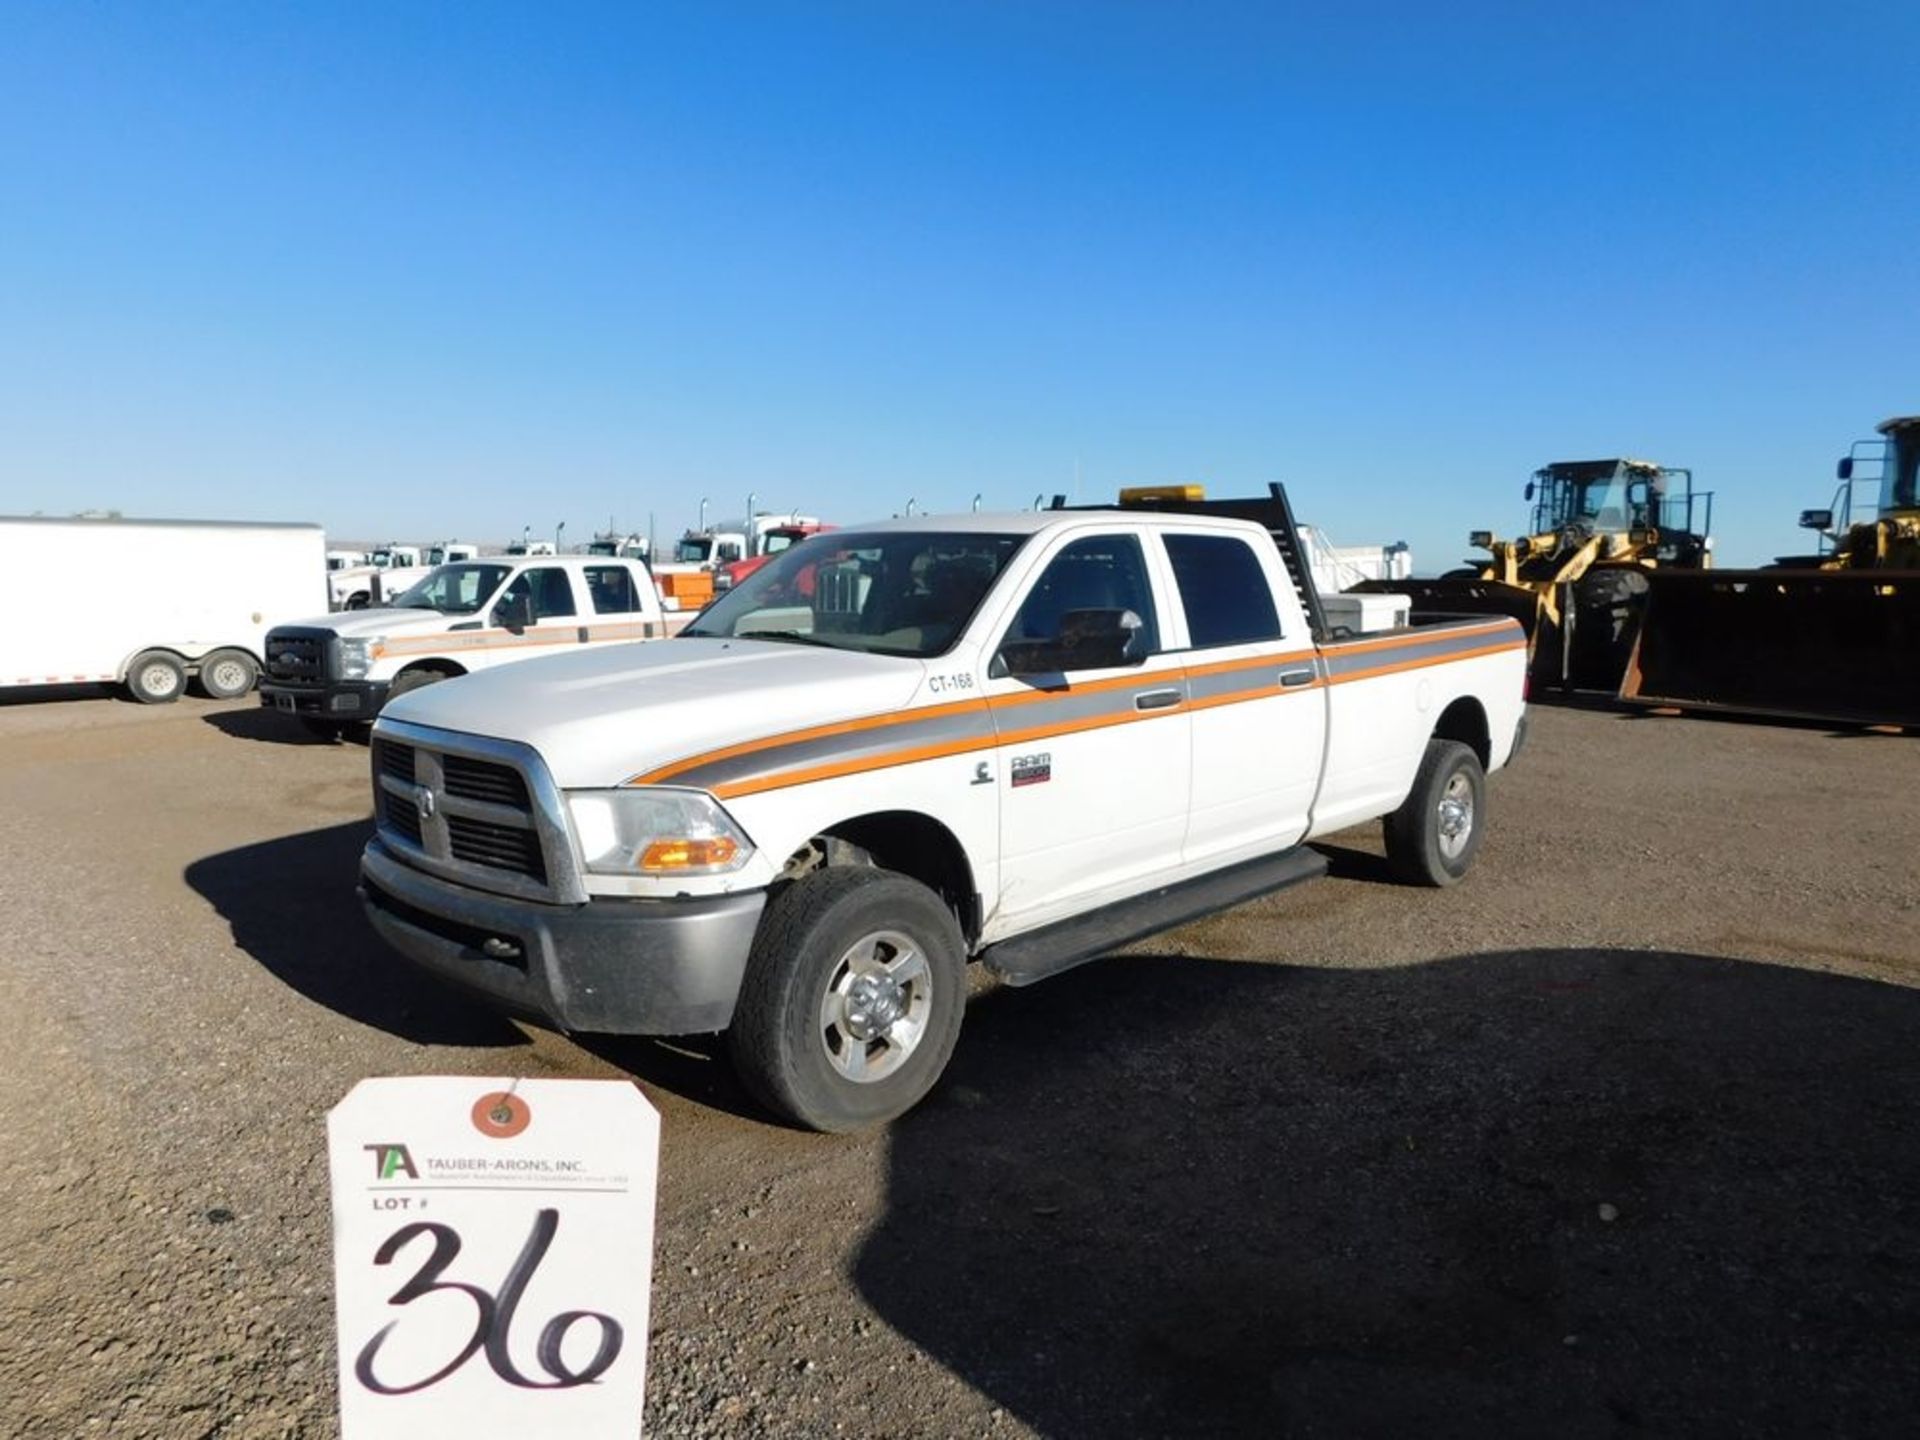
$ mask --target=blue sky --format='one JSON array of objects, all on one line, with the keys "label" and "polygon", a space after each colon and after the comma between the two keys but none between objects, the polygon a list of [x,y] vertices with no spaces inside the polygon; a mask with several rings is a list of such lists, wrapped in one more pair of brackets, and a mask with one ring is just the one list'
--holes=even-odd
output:
[{"label": "blue sky", "polygon": [[1920,409],[1909,331],[1918,285],[1920,6],[1680,3],[1607,5],[564,5],[8,4],[0,56],[0,512],[116,507],[133,514],[318,520],[343,537],[499,539],[655,519],[662,534],[758,498],[847,521],[918,508],[1023,507],[1036,494],[1195,479],[1226,495],[1286,479],[1300,511],[1344,544],[1408,539],[1423,571],[1456,564],[1470,528],[1520,528],[1526,475],[1546,460],[1630,453],[1690,467],[1715,499],[1722,562],[1754,562],[1799,545],[1798,510],[1827,502],[1834,458],[1886,416]]}]

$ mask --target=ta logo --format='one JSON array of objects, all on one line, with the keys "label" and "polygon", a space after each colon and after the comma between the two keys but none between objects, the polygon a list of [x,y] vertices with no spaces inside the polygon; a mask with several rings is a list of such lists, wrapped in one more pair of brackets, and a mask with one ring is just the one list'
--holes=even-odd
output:
[{"label": "ta logo", "polygon": [[419,1179],[419,1173],[406,1146],[402,1144],[383,1143],[363,1145],[362,1149],[373,1154],[376,1168],[376,1178],[382,1180],[390,1179],[402,1172],[410,1178]]}]

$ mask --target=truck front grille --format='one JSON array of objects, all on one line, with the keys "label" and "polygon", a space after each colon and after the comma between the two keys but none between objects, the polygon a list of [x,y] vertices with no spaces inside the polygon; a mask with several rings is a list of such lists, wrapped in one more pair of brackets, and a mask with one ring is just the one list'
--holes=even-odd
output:
[{"label": "truck front grille", "polygon": [[529,808],[525,782],[518,772],[505,765],[448,754],[442,757],[447,792],[451,795],[525,810]]},{"label": "truck front grille", "polygon": [[377,734],[371,744],[377,827],[381,837],[401,854],[411,854],[430,868],[481,887],[552,899],[547,844],[527,776],[512,764],[430,744],[405,742]]},{"label": "truck front grille", "polygon": [[270,631],[266,642],[266,667],[269,678],[276,681],[318,683],[326,678],[327,641],[331,632],[293,627],[279,627]]}]

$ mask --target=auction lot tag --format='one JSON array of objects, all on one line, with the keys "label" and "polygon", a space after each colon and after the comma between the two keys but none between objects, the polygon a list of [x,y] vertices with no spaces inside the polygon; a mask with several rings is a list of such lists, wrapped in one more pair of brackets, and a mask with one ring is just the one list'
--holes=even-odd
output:
[{"label": "auction lot tag", "polygon": [[641,1431],[659,1135],[659,1117],[634,1085],[617,1081],[406,1077],[363,1079],[328,1116],[342,1440],[431,1440],[443,1436],[630,1440]]}]

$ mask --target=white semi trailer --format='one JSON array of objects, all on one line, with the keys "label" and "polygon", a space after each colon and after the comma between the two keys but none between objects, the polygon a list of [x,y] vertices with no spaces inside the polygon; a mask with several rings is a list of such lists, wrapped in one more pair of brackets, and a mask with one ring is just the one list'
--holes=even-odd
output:
[{"label": "white semi trailer", "polygon": [[210,698],[234,698],[252,689],[263,662],[266,634],[273,625],[325,610],[327,597],[326,541],[319,525],[164,520],[0,518],[0,643],[0,687],[118,683],[145,704],[174,701],[192,680]]}]

